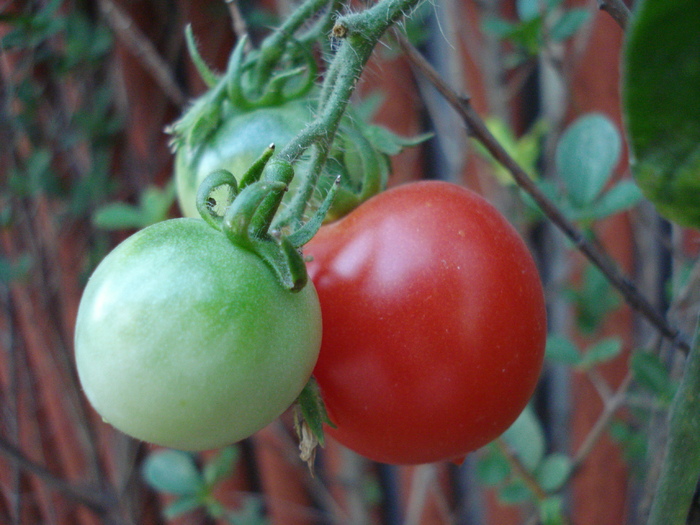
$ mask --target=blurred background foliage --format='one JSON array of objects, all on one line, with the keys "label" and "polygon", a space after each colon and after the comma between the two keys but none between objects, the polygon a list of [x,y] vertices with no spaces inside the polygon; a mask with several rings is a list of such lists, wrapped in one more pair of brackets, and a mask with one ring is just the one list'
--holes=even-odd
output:
[{"label": "blurred background foliage", "polygon": [[[467,185],[489,197],[522,232],[537,257],[546,286],[551,328],[545,373],[532,404],[504,436],[458,465],[390,466],[371,463],[331,442],[319,455],[314,477],[298,458],[289,415],[239,445],[199,455],[157,449],[114,432],[92,412],[79,389],[72,361],[72,335],[78,300],[88,274],[109,249],[134,230],[178,214],[170,181],[172,161],[164,128],[180,114],[188,100],[205,90],[184,50],[184,25],[191,22],[205,60],[221,71],[243,19],[256,42],[294,6],[287,0],[225,2],[221,0],[29,0],[0,3],[0,522],[9,524],[170,523],[349,523],[618,524],[644,522],[659,467],[669,405],[678,384],[680,362],[675,349],[628,307],[606,278],[550,225],[541,211],[482,146],[470,140],[463,124],[388,38],[360,82],[361,95],[380,102],[376,119],[400,134],[435,131],[435,138],[396,157],[390,185],[420,178],[442,178]],[[692,313],[698,305],[698,235],[661,220],[630,179],[618,90],[623,29],[593,1],[535,0],[442,0],[426,3],[405,25],[406,33],[456,91],[467,94],[497,140],[592,245],[601,246],[634,281],[634,286],[686,333],[692,333]]]}]

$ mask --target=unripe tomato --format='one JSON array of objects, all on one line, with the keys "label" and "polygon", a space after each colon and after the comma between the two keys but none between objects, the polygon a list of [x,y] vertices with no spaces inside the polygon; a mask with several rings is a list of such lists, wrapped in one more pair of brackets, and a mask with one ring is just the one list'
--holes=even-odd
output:
[{"label": "unripe tomato", "polygon": [[177,147],[175,163],[175,176],[177,196],[182,214],[186,217],[199,217],[195,203],[198,187],[207,176],[216,170],[225,169],[229,171],[237,178],[241,177],[270,144],[274,144],[279,150],[310,122],[313,116],[309,100],[304,98],[291,101],[278,106],[264,107],[249,111],[236,112],[232,111],[226,115],[217,130],[203,142],[191,145],[183,144]]},{"label": "unripe tomato", "polygon": [[452,184],[436,181],[407,184],[376,195],[335,223],[324,226],[305,248],[310,276],[317,288],[323,313],[323,333],[321,353],[314,372],[334,428],[326,428],[327,433],[351,449],[375,461],[398,464],[412,464],[457,459],[491,441],[508,428],[525,407],[536,386],[543,362],[546,333],[545,302],[537,268],[524,242],[504,217],[487,201],[471,191]]},{"label": "unripe tomato", "polygon": [[309,378],[318,355],[321,333],[320,308],[312,283],[295,294],[283,288],[269,267],[256,255],[231,243],[225,236],[200,219],[172,219],[151,226],[126,239],[103,260],[89,280],[80,303],[75,338],[77,369],[86,396],[104,419],[123,432],[141,440],[184,450],[201,450],[219,447],[245,438],[274,420],[295,400]]}]

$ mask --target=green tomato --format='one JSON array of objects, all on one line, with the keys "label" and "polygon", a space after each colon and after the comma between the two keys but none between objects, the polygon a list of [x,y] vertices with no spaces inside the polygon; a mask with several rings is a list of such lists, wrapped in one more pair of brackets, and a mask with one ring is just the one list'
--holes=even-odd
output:
[{"label": "green tomato", "polygon": [[239,113],[233,112],[226,116],[218,129],[201,144],[178,146],[175,163],[175,176],[178,201],[183,215],[187,217],[199,217],[195,202],[198,187],[207,176],[218,169],[225,169],[231,172],[236,178],[240,178],[270,144],[274,144],[278,149],[284,146],[302,129],[311,121],[313,115],[307,99],[298,99],[279,106],[267,107]]},{"label": "green tomato", "polygon": [[292,404],[308,380],[317,359],[321,336],[321,314],[316,292],[311,282],[296,294],[283,289],[268,266],[256,255],[236,245],[200,219],[182,218],[158,223],[138,232],[119,245],[102,261],[88,282],[79,307],[75,338],[77,370],[86,395],[103,419],[125,433],[145,441],[183,450],[213,449],[246,438],[275,419]]}]

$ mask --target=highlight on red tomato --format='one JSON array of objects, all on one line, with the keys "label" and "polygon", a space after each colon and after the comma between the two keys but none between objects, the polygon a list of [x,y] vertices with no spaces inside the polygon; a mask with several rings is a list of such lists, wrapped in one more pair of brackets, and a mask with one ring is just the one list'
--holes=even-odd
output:
[{"label": "highlight on red tomato", "polygon": [[311,282],[295,294],[282,286],[274,272],[258,255],[231,242],[224,234],[197,218],[164,220],[136,233],[117,246],[99,265],[89,280],[80,303],[75,334],[76,363],[81,384],[91,404],[106,421],[125,433],[145,441],[183,450],[202,450],[220,447],[241,440],[270,423],[292,404],[307,383],[317,358],[322,333],[318,298]]},{"label": "highlight on red tomato", "polygon": [[317,288],[323,314],[322,348],[314,372],[330,418],[337,428],[326,428],[327,433],[345,446],[373,460],[394,464],[415,464],[457,459],[495,439],[515,421],[534,392],[542,366],[546,335],[546,316],[543,289],[533,258],[515,229],[488,201],[470,190],[445,182],[425,181],[396,187],[371,198],[341,220],[323,227],[304,249],[310,276]]}]

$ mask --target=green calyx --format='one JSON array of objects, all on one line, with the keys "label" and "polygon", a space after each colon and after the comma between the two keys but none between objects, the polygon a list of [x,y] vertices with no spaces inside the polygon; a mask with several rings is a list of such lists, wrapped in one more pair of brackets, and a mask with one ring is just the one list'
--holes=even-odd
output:
[{"label": "green calyx", "polygon": [[293,292],[301,290],[308,281],[305,263],[299,248],[309,240],[320,227],[336,192],[331,188],[323,204],[303,226],[288,234],[272,228],[273,220],[294,173],[291,164],[277,160],[270,161],[274,152],[274,144],[270,146],[239,180],[226,170],[218,170],[209,175],[200,186],[197,195],[197,208],[201,216],[210,226],[223,232],[231,242],[256,254],[270,267],[284,287]]},{"label": "green calyx", "polygon": [[[213,72],[206,64],[197,49],[191,27],[186,28],[186,38],[190,55],[202,78],[209,87],[208,91],[196,100],[180,119],[166,130],[173,135],[171,145],[175,151],[184,146],[193,147],[206,141],[220,126],[228,116],[252,111],[256,109],[278,106],[307,95],[314,85],[317,71],[317,65],[308,46],[299,42],[290,36],[274,44],[264,43],[260,50],[247,50],[249,40],[245,35],[239,39],[230,56],[226,72],[220,76]],[[268,65],[264,70],[259,69],[262,62]]]},{"label": "green calyx", "polygon": [[[317,65],[311,50],[313,45],[326,46],[339,2],[328,0],[305,0],[283,25],[264,40],[258,49],[249,49],[248,37],[242,36],[231,53],[225,74],[218,75],[207,66],[196,47],[191,27],[186,28],[186,39],[192,60],[209,88],[168,130],[173,136],[171,144],[177,155],[175,167],[179,202],[184,214],[190,216],[200,214],[209,224],[225,233],[230,240],[258,254],[276,273],[284,287],[294,291],[302,289],[308,279],[299,248],[310,240],[324,222],[338,219],[372,196],[385,189],[390,169],[389,157],[424,140],[427,136],[405,139],[382,127],[370,124],[371,111],[356,107],[346,108],[357,79],[377,40],[394,19],[418,0],[392,0],[381,10],[372,9],[365,12],[371,22],[365,35],[361,29],[363,17],[343,17],[338,20],[347,23],[348,32],[325,73],[323,85],[316,90]],[[263,146],[251,143],[253,139],[279,143],[281,152],[269,148],[248,168],[248,163]],[[317,17],[311,29],[299,31],[303,24]],[[192,197],[197,187],[196,212]],[[290,128],[299,132],[289,139]]]}]

